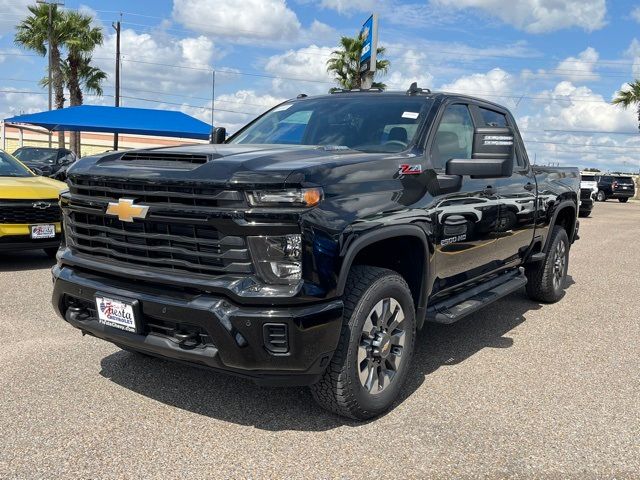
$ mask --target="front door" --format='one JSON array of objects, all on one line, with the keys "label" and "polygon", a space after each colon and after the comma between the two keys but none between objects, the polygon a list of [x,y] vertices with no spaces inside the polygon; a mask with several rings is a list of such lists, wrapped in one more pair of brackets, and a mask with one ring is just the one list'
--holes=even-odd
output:
[{"label": "front door", "polygon": [[[497,250],[500,205],[497,182],[493,179],[474,179],[465,175],[462,179],[460,188],[453,192],[437,196],[431,208],[435,249],[434,256],[438,275],[434,283],[433,294],[445,291],[466,282],[483,276],[498,268],[500,257]],[[468,104],[456,103],[446,106],[433,137],[428,144],[431,163],[437,172],[444,173],[446,162],[451,159],[471,159],[475,124]]]}]

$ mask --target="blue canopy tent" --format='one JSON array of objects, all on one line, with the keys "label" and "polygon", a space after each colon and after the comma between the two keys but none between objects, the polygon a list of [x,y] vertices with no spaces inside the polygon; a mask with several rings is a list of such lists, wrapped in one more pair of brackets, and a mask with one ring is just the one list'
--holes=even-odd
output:
[{"label": "blue canopy tent", "polygon": [[209,138],[212,127],[206,123],[179,111],[175,111],[135,108],[83,105],[74,107],[17,116],[5,119],[5,123],[14,124],[28,124],[40,126],[50,131],[77,131],[131,134],[199,139],[205,140]]}]

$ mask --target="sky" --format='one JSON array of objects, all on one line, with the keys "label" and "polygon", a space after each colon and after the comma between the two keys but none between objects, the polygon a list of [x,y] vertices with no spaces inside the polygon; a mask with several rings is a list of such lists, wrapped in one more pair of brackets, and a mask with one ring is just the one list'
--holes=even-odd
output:
[{"label": "sky", "polygon": [[[422,87],[478,96],[507,106],[517,119],[532,162],[598,168],[604,171],[640,171],[640,134],[635,109],[626,111],[610,104],[617,91],[640,75],[640,1],[610,0],[428,0],[288,0],[66,0],[64,8],[84,11],[104,28],[105,42],[94,53],[94,62],[109,74],[102,97],[86,97],[86,103],[113,105],[115,49],[114,21],[122,20],[122,106],[178,109],[211,123],[211,97],[215,94],[214,123],[232,132],[278,102],[300,94],[324,94],[334,85],[325,64],[341,35],[355,35],[372,11],[379,15],[379,41],[392,65],[388,74],[380,79],[391,89],[406,90],[414,80]],[[15,26],[25,16],[31,0],[0,0],[0,118],[47,109],[46,91],[37,83],[45,73],[46,59],[17,47],[13,41]],[[216,71],[214,93],[211,70]]]}]

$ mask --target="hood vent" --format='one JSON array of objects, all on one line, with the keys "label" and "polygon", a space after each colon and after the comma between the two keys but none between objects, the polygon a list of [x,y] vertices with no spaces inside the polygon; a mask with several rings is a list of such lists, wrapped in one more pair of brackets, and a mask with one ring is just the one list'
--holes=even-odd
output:
[{"label": "hood vent", "polygon": [[204,164],[208,162],[209,158],[207,155],[201,154],[170,153],[166,152],[139,151],[125,153],[120,159],[122,161],[130,161],[150,163],[163,163],[167,162],[176,163],[183,163],[195,165]]}]

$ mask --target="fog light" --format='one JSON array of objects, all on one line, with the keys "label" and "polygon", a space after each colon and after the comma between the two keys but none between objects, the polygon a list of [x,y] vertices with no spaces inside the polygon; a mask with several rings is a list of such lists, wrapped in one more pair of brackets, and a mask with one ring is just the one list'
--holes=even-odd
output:
[{"label": "fog light", "polygon": [[301,279],[302,275],[301,249],[302,243],[300,234],[290,234],[292,235],[248,237],[248,242],[254,264],[261,279],[267,283],[276,284],[295,284]]}]

